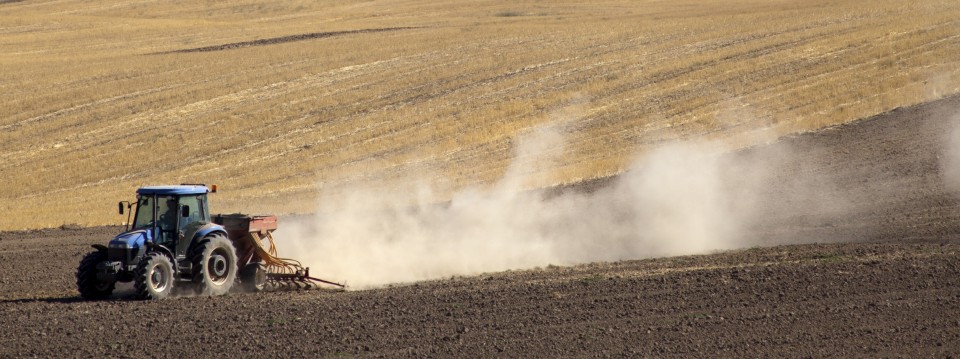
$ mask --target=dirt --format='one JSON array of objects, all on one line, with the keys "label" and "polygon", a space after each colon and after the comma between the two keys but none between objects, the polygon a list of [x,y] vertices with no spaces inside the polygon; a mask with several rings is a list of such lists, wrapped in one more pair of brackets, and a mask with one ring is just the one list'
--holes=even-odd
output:
[{"label": "dirt", "polygon": [[310,33],[292,35],[273,38],[255,40],[225,44],[184,49],[157,53],[155,54],[187,53],[220,51],[247,47],[256,46],[261,46],[300,41],[355,34],[386,32],[413,29],[418,27],[392,27],[390,28],[381,28],[338,31]]},{"label": "dirt", "polygon": [[[237,357],[327,357],[350,356],[389,357],[714,357],[849,357],[862,356],[957,357],[960,353],[960,196],[947,190],[940,179],[940,157],[960,106],[960,96],[941,101],[897,110],[855,123],[785,139],[778,144],[735,153],[746,158],[785,148],[801,154],[778,164],[776,175],[786,179],[812,173],[827,182],[826,196],[844,196],[843,206],[805,208],[787,187],[769,190],[776,200],[762,202],[766,215],[750,229],[762,246],[713,254],[513,271],[349,292],[307,291],[182,298],[152,302],[131,301],[123,287],[112,301],[80,302],[74,290],[74,269],[90,244],[106,242],[119,228],[56,229],[0,233],[0,357]],[[612,181],[607,179],[556,190],[590,191]]]}]

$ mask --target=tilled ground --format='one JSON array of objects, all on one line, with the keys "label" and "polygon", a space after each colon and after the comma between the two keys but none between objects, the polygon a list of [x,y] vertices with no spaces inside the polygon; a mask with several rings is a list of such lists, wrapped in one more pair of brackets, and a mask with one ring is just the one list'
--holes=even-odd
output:
[{"label": "tilled ground", "polygon": [[[939,163],[947,134],[955,125],[960,97],[900,110],[854,124],[786,139],[779,145],[804,153],[779,166],[783,179],[804,172],[829,174],[828,195],[842,195],[848,204],[838,208],[811,207],[804,212],[790,195],[763,205],[768,215],[751,229],[761,247],[703,255],[535,269],[419,283],[373,290],[342,292],[315,291],[250,294],[238,293],[222,297],[179,298],[153,302],[132,301],[120,289],[115,300],[85,303],[76,297],[73,270],[90,244],[106,242],[119,228],[58,229],[0,234],[0,357],[237,357],[328,357],[345,356],[410,357],[749,356],[823,357],[887,356],[940,357],[960,355],[960,226],[958,198],[943,185]],[[753,156],[769,149],[759,148],[736,155]],[[581,188],[604,185],[601,180]]]},{"label": "tilled ground", "polygon": [[[509,272],[355,292],[310,291],[228,295],[224,297],[179,298],[151,303],[125,299],[122,292],[116,301],[80,302],[73,292],[71,271],[84,243],[95,243],[112,230],[90,229],[3,236],[3,299],[0,303],[1,357],[80,357],[127,356],[133,357],[236,356],[300,357],[342,356],[469,357],[670,356],[875,356],[902,355],[922,357],[960,355],[960,244],[825,244],[756,248],[715,254]],[[41,259],[53,253],[47,269]]]}]

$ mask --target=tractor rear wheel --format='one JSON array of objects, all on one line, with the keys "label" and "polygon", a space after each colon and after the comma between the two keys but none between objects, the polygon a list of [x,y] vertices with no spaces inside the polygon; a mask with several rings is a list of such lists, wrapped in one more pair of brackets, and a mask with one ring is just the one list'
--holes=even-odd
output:
[{"label": "tractor rear wheel", "polygon": [[235,248],[230,240],[220,233],[215,233],[205,237],[194,246],[191,257],[193,281],[197,286],[197,290],[200,294],[216,296],[228,293],[237,277],[237,258]]},{"label": "tractor rear wheel", "polygon": [[259,292],[264,291],[267,279],[265,266],[261,263],[248,263],[240,273],[240,279],[244,289],[250,292]]},{"label": "tractor rear wheel", "polygon": [[97,278],[97,265],[102,262],[108,259],[106,251],[97,250],[87,254],[81,261],[76,272],[76,284],[81,297],[87,300],[100,300],[105,299],[110,296],[115,287],[115,281],[104,281]]},{"label": "tractor rear wheel", "polygon": [[145,256],[139,263],[135,272],[135,279],[134,288],[139,299],[164,299],[170,296],[173,291],[174,281],[173,265],[169,258],[161,253],[153,252]]}]

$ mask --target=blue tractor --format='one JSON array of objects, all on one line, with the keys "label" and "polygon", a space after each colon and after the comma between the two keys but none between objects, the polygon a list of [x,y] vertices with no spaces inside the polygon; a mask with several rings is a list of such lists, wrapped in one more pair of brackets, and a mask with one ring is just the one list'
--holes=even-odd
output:
[{"label": "blue tractor", "polygon": [[126,230],[112,239],[107,246],[93,245],[96,250],[83,257],[76,274],[77,286],[82,298],[90,300],[104,299],[110,296],[117,282],[133,282],[136,296],[142,299],[162,299],[171,295],[175,287],[181,287],[208,295],[221,295],[229,292],[241,271],[241,283],[262,284],[265,277],[264,266],[253,261],[240,269],[236,249],[225,227],[214,222],[209,211],[208,193],[216,192],[216,186],[192,185],[142,187],[137,190],[136,203],[119,202],[119,213],[123,215],[125,210],[133,214],[133,220]]}]

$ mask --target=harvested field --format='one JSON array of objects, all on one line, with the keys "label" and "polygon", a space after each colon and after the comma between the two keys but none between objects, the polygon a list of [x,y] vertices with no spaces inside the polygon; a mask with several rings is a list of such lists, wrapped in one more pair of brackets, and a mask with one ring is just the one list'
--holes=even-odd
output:
[{"label": "harvested field", "polygon": [[[55,229],[0,233],[0,326],[4,333],[0,357],[126,356],[283,357],[358,356],[381,357],[428,357],[713,356],[741,357],[768,356],[871,356],[945,357],[960,355],[960,219],[960,193],[946,184],[942,164],[951,128],[960,124],[954,115],[960,107],[960,96],[925,105],[901,109],[865,121],[793,137],[782,142],[808,151],[804,159],[827,171],[838,171],[860,210],[841,213],[821,212],[771,217],[751,234],[758,247],[712,254],[532,269],[455,278],[360,291],[333,293],[319,291],[231,295],[223,297],[185,298],[153,302],[128,301],[80,302],[73,291],[72,271],[89,244],[102,243],[119,228]],[[775,151],[779,144],[751,149],[734,156],[755,156],[758,152]],[[786,166],[782,176],[796,175],[791,170],[806,166]],[[778,245],[794,241],[822,242],[818,244]],[[579,190],[605,186],[597,181]]]},{"label": "harvested field", "polygon": [[[225,3],[67,0],[4,2],[0,14],[0,154],[0,230],[56,227],[63,224],[112,225],[121,221],[112,208],[136,186],[165,183],[219,183],[223,190],[217,202],[223,212],[313,213],[319,195],[335,197],[358,185],[371,190],[397,191],[405,181],[421,180],[448,192],[491,183],[502,177],[515,155],[518,139],[542,125],[558,129],[566,137],[556,165],[530,173],[524,184],[531,189],[620,174],[637,154],[676,139],[710,138],[741,146],[770,141],[781,135],[813,130],[960,93],[960,3],[950,0],[833,1],[699,0],[647,2],[627,1],[473,1],[347,1],[339,2],[247,0]],[[217,49],[233,46],[229,51],[177,52],[190,49]],[[382,33],[365,29],[410,28]]]}]

